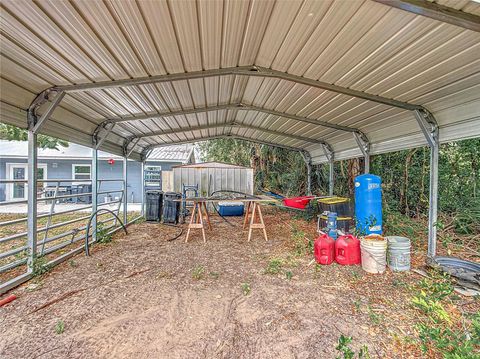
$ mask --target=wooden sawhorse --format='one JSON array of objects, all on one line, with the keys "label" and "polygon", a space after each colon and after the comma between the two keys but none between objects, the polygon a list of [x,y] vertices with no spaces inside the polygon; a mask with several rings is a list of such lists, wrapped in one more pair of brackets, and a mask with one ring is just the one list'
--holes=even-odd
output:
[{"label": "wooden sawhorse", "polygon": [[201,229],[204,242],[206,244],[206,238],[204,224],[204,220],[203,216],[205,215],[205,218],[209,228],[211,231],[211,225],[210,220],[205,201],[194,201],[193,209],[188,227],[185,243],[189,242],[188,241],[191,229]]},{"label": "wooden sawhorse", "polygon": [[[265,240],[268,241],[268,239],[261,209],[261,206],[255,201],[248,201],[243,227],[244,230],[249,220],[250,212],[251,214],[249,228],[248,237],[247,241],[250,242],[253,229],[262,229],[264,236]],[[259,222],[255,222],[256,213],[258,216]]]}]

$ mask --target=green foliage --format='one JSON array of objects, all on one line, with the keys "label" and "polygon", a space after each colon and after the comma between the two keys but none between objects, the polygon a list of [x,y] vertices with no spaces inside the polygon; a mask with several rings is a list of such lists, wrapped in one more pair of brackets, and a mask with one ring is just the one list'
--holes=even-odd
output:
[{"label": "green foliage", "polygon": [[[15,126],[10,125],[2,123],[0,123],[0,139],[4,140],[13,141],[28,141],[28,131]],[[37,137],[38,147],[40,148],[47,149],[45,148],[59,150],[58,146],[69,147],[69,142],[52,137],[39,134]]]},{"label": "green foliage", "polygon": [[283,263],[282,259],[278,258],[272,258],[269,262],[264,272],[266,274],[278,274],[280,271],[282,267]]},{"label": "green foliage", "polygon": [[104,223],[98,222],[97,225],[97,233],[96,231],[97,241],[99,243],[106,244],[111,242],[112,240],[112,235],[108,233],[110,231],[109,230],[105,225]]},{"label": "green foliage", "polygon": [[197,265],[197,266],[193,268],[192,273],[192,278],[196,280],[201,280],[204,276],[205,272],[205,268],[203,266],[199,265]]},{"label": "green foliage", "polygon": [[249,283],[242,283],[241,286],[242,293],[246,296],[250,294],[251,292],[251,287]]},{"label": "green foliage", "polygon": [[63,320],[58,320],[55,326],[55,333],[57,334],[61,334],[63,333],[65,329],[65,325]]},{"label": "green foliage", "polygon": [[[349,336],[346,336],[342,334],[339,338],[337,343],[336,350],[340,352],[342,356],[336,358],[339,359],[351,359],[355,358],[356,352],[349,347],[352,342],[353,338]],[[370,356],[368,348],[365,344],[359,350],[357,358],[362,359],[362,358],[366,359],[370,359]]]},{"label": "green foliage", "polygon": [[32,274],[33,278],[34,277],[40,276],[50,271],[52,267],[51,266],[47,264],[47,258],[43,256],[37,256],[36,258],[35,256],[31,264]]},{"label": "green foliage", "polygon": [[[477,138],[441,145],[439,163],[439,208],[440,212],[453,218],[453,223],[447,223],[447,230],[450,226],[459,233],[480,233],[480,140]],[[210,140],[201,145],[203,160],[220,161],[254,167],[256,189],[269,189],[289,197],[306,193],[306,167],[303,159],[299,153],[238,140],[229,139]],[[430,148],[425,147],[371,156],[371,173],[382,176],[383,190],[383,208],[386,213],[397,213],[397,219],[408,217],[421,218],[428,214],[429,172]],[[335,195],[353,197],[354,190],[353,179],[361,173],[362,159],[335,161]],[[328,191],[328,164],[314,166],[312,173],[312,192],[324,196]],[[412,233],[419,231],[413,223],[401,229],[406,237],[413,238]]]},{"label": "green foliage", "polygon": [[291,280],[293,276],[293,275],[292,271],[286,271],[285,274],[287,280]]},{"label": "green foliage", "polygon": [[458,359],[463,358],[478,358],[480,354],[480,313],[476,313],[470,316],[466,315],[458,319],[452,317],[448,312],[445,306],[455,299],[453,295],[453,287],[448,276],[433,272],[432,277],[421,281],[412,289],[415,293],[412,299],[412,304],[420,313],[419,322],[416,326],[420,343],[420,347],[424,353],[433,352],[440,354],[444,358]]},{"label": "green foliage", "polygon": [[[292,233],[291,237],[294,244],[294,253],[299,256],[304,255],[312,252],[307,252],[309,251],[309,242],[306,242],[305,237],[305,232],[300,230],[295,226],[293,226],[292,229]],[[313,251],[313,245],[312,247],[312,251]]]}]

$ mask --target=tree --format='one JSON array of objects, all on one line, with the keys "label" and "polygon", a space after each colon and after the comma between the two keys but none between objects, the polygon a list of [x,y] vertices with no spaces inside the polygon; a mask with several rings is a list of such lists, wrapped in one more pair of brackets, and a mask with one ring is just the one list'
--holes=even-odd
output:
[{"label": "tree", "polygon": [[[28,141],[28,131],[15,126],[2,123],[0,123],[0,140],[17,141]],[[59,150],[58,146],[68,147],[69,143],[66,141],[52,137],[40,134],[37,138],[38,147],[44,149],[52,149]]]}]

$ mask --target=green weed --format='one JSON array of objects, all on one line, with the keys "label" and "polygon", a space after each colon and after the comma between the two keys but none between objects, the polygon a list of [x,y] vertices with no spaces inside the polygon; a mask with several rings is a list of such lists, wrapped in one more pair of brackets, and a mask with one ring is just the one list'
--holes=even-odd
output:
[{"label": "green weed", "polygon": [[293,273],[290,271],[286,271],[285,274],[287,280],[291,280],[293,276]]},{"label": "green weed", "polygon": [[336,350],[340,352],[342,355],[335,358],[340,359],[352,359],[356,357],[356,354],[358,359],[370,359],[370,356],[368,348],[366,345],[363,345],[357,355],[350,347],[351,341],[352,343],[353,338],[349,336],[346,336],[342,334],[339,338],[337,343]]},{"label": "green weed", "polygon": [[31,265],[32,275],[34,277],[40,276],[48,272],[52,269],[52,266],[47,264],[47,258],[43,256],[37,256],[39,257],[35,257]]},{"label": "green weed", "polygon": [[112,240],[112,235],[108,233],[109,231],[110,230],[105,227],[104,223],[98,223],[97,226],[97,233],[96,231],[97,241],[99,243],[106,244],[111,242]]},{"label": "green weed", "polygon": [[280,271],[282,267],[283,263],[282,259],[278,258],[272,258],[268,263],[267,267],[264,272],[266,274],[278,274]]},{"label": "green weed", "polygon": [[203,278],[204,276],[205,270],[203,266],[197,265],[192,271],[192,278],[196,280],[199,280]]},{"label": "green weed", "polygon": [[370,321],[375,325],[379,325],[383,319],[383,315],[376,313],[370,305],[368,307],[368,313]]},{"label": "green weed", "polygon": [[61,334],[63,333],[65,329],[65,325],[63,321],[64,320],[58,320],[55,326],[55,333],[57,334]]},{"label": "green weed", "polygon": [[249,283],[242,283],[241,286],[242,293],[246,296],[250,294],[251,292],[251,287]]}]

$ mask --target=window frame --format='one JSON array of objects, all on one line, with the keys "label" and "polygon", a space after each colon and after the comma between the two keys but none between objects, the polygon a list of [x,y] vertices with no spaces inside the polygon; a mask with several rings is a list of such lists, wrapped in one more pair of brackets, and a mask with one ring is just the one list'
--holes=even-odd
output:
[{"label": "window frame", "polygon": [[76,163],[72,164],[72,185],[85,184],[85,182],[75,182],[73,181],[80,180],[87,180],[86,178],[84,179],[78,179],[74,176],[76,175],[75,170],[76,167],[89,167],[89,176],[88,180],[91,180],[92,176],[92,165],[90,164],[83,164]]}]

